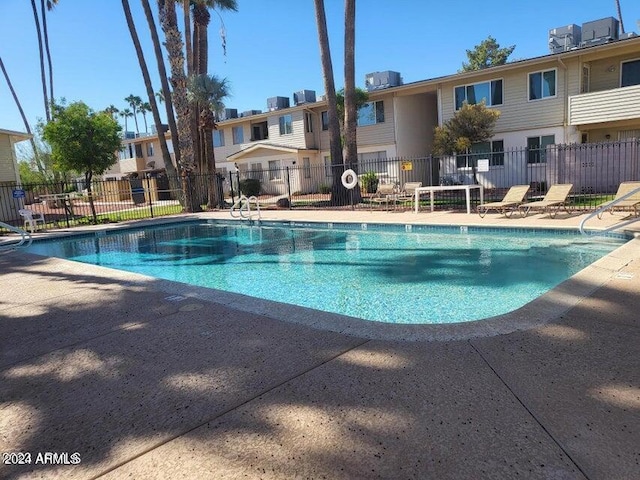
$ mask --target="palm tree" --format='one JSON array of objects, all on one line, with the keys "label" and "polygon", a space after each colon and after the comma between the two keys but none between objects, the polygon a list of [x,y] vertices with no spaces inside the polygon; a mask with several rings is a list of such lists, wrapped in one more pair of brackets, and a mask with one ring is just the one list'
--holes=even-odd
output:
[{"label": "palm tree", "polygon": [[188,83],[188,97],[191,103],[199,105],[201,109],[199,115],[199,128],[203,142],[202,149],[205,154],[208,177],[208,189],[207,208],[212,209],[221,204],[223,199],[218,198],[214,147],[213,140],[213,132],[217,127],[215,121],[216,114],[224,109],[223,101],[229,94],[228,81],[215,76],[201,75],[191,76]]},{"label": "palm tree", "polygon": [[137,118],[138,109],[142,103],[141,97],[135,96],[131,94],[124,99],[129,104],[132,109],[132,115],[134,119],[136,128],[136,133],[139,134],[139,130]]},{"label": "palm tree", "polygon": [[145,133],[148,133],[148,127],[146,117],[146,113],[151,112],[151,107],[149,102],[142,102],[139,107],[139,112],[142,114],[144,122],[145,128]]},{"label": "palm tree", "polygon": [[43,97],[45,109],[45,117],[47,122],[51,120],[50,106],[48,93],[47,90],[47,81],[45,72],[44,55],[42,34],[38,12],[35,0],[31,0],[32,9],[36,28],[38,43],[42,86],[43,92]]},{"label": "palm tree", "polygon": [[158,0],[159,15],[163,31],[165,35],[165,46],[167,50],[171,72],[171,81],[173,88],[172,95],[177,115],[178,144],[176,148],[180,150],[182,171],[182,185],[185,198],[185,211],[192,212],[196,207],[192,201],[192,194],[189,182],[189,177],[195,169],[193,154],[193,140],[189,124],[190,116],[189,104],[187,99],[186,80],[184,69],[183,43],[181,34],[177,26],[177,19],[174,0]]},{"label": "palm tree", "polygon": [[104,111],[110,115],[114,120],[116,119],[116,115],[119,113],[119,109],[113,105],[109,105]]},{"label": "palm tree", "polygon": [[345,45],[344,54],[345,58],[344,71],[345,78],[344,97],[344,159],[346,164],[352,169],[357,160],[357,142],[356,138],[357,114],[355,79],[355,6],[356,0],[345,0]]},{"label": "palm tree", "polygon": [[145,112],[151,110],[156,126],[156,130],[166,170],[169,176],[171,182],[175,182],[177,172],[170,155],[164,131],[160,126],[161,121],[157,104],[145,58],[140,44],[135,25],[132,17],[128,0],[122,0],[123,8],[128,26],[137,55],[149,99],[149,103],[142,103],[142,109],[143,117],[145,120],[145,132],[147,127]]},{"label": "palm tree", "polygon": [[179,148],[179,137],[174,112],[171,92],[170,90],[167,72],[165,67],[163,55],[155,21],[148,0],[141,0],[151,35],[162,89],[155,94],[160,102],[165,104],[167,120],[171,134],[172,143],[174,146],[174,154],[176,170],[177,174],[182,175],[182,167],[181,152]]},{"label": "palm tree", "polygon": [[36,162],[36,166],[41,173],[45,169],[41,162],[39,156],[39,151],[37,147],[33,136],[27,119],[21,104],[17,95],[14,89],[11,81],[7,71],[2,60],[2,57],[0,57],[0,68],[3,73],[8,86],[18,109],[21,116],[27,132],[30,136],[30,142],[34,153],[34,157]]},{"label": "palm tree", "polygon": [[127,134],[128,132],[128,126],[127,119],[133,116],[133,114],[131,110],[127,108],[123,108],[119,113],[119,114],[124,120],[124,128],[125,138]]},{"label": "palm tree", "polygon": [[324,0],[314,0],[322,67],[325,87],[325,94],[327,98],[329,130],[331,162],[333,179],[332,188],[331,203],[335,205],[346,204],[346,199],[345,190],[341,182],[341,175],[344,170],[340,130],[337,107],[337,100],[333,72],[327,29],[326,17],[324,5]]},{"label": "palm tree", "polygon": [[54,94],[53,83],[53,69],[51,55],[49,45],[47,22],[46,18],[47,16],[47,11],[51,11],[55,5],[57,5],[59,0],[46,0],[46,10],[45,7],[45,0],[41,0],[42,22],[43,29],[44,43],[47,59],[48,66],[49,82],[49,95],[52,102],[53,102],[55,98]]},{"label": "palm tree", "polygon": [[625,32],[622,16],[620,4],[619,0],[615,0],[617,11],[620,27],[620,34],[624,34]]},{"label": "palm tree", "polygon": [[[237,11],[237,0],[190,0],[183,0],[183,8],[187,8],[188,2],[192,7],[193,32],[192,45],[190,45],[191,39],[188,33],[189,29],[188,10],[185,10],[185,32],[187,47],[187,72],[189,76],[196,74],[204,75],[208,73],[208,28],[210,21],[210,14],[209,9],[216,9],[232,11]],[[194,156],[197,164],[203,164],[206,162],[204,153],[200,147],[204,142],[204,138],[199,138],[203,131],[199,129],[199,121],[198,114],[202,109],[196,104],[194,106],[191,118],[191,127],[194,140]],[[223,32],[223,49],[225,44]]]}]

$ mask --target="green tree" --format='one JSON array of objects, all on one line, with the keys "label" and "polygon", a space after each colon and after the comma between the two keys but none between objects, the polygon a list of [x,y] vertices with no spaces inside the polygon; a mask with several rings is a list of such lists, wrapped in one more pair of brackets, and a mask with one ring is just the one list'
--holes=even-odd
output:
[{"label": "green tree", "polygon": [[56,167],[64,171],[72,170],[84,173],[84,182],[87,190],[94,223],[98,221],[94,203],[91,183],[94,175],[102,174],[117,161],[116,153],[119,149],[121,144],[120,132],[122,127],[106,112],[95,112],[82,102],[76,102],[66,106],[53,105],[52,121],[46,124],[43,129],[43,138],[52,146],[52,157]]},{"label": "green tree", "polygon": [[489,140],[493,135],[495,125],[500,115],[499,111],[487,108],[483,102],[478,104],[470,105],[465,102],[460,110],[457,111],[454,116],[441,127],[436,127],[434,134],[434,143],[433,150],[436,155],[450,155],[454,153],[465,153],[471,148],[472,144]]},{"label": "green tree", "polygon": [[466,50],[466,54],[468,58],[468,63],[463,63],[461,71],[465,72],[470,71],[474,71],[505,64],[508,58],[517,46],[513,45],[508,47],[502,48],[492,36],[488,36],[488,38],[484,40],[472,50]]},{"label": "green tree", "polygon": [[208,174],[208,189],[207,208],[212,209],[221,204],[223,199],[217,198],[215,157],[213,139],[213,132],[217,127],[215,122],[216,114],[224,109],[224,100],[229,94],[228,79],[220,79],[214,75],[196,75],[190,77],[188,84],[188,96],[191,103],[200,106],[199,121],[200,136],[203,140],[202,149],[206,162],[206,170]]}]

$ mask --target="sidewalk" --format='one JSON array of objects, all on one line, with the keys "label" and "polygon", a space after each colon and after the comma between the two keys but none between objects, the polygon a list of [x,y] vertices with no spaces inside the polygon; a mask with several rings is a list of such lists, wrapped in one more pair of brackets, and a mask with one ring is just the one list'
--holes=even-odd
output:
[{"label": "sidewalk", "polygon": [[[31,452],[31,465],[0,465],[0,478],[274,478],[593,479],[640,479],[640,316],[640,250],[636,246],[608,261],[614,272],[586,298],[580,297],[551,321],[508,334],[444,341],[407,341],[374,339],[291,322],[291,311],[281,304],[234,305],[223,292],[187,295],[188,287],[125,272],[17,252],[0,256],[0,452]],[[560,225],[575,228],[579,218],[478,219],[477,215],[431,213],[278,211],[263,212],[265,219],[458,224]],[[79,465],[35,464],[44,452],[57,452],[57,461],[80,459]],[[229,218],[228,214],[205,214],[205,218]]]}]

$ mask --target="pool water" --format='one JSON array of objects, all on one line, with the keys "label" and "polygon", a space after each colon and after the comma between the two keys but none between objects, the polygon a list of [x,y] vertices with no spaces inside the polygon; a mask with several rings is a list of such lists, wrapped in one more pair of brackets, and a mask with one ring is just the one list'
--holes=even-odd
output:
[{"label": "pool water", "polygon": [[321,229],[307,226],[227,224],[211,223],[184,224],[109,233],[105,235],[36,242],[27,251],[139,273],[159,278],[333,312],[374,321],[405,324],[450,323],[478,320],[512,311],[536,298],[624,243],[622,238],[587,240],[573,233],[515,230],[507,232],[466,228],[433,228],[363,225],[335,228],[330,224]]}]

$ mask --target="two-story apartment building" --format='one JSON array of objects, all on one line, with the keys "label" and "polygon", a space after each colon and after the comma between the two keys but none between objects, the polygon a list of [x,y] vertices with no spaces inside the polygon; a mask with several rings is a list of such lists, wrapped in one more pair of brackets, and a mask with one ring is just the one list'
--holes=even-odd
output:
[{"label": "two-story apartment building", "polygon": [[[595,42],[571,47],[559,52],[472,72],[466,72],[405,84],[400,82],[381,85],[369,91],[369,103],[360,110],[357,133],[359,161],[364,161],[381,176],[398,177],[395,166],[385,162],[375,163],[376,159],[400,157],[415,158],[431,155],[434,128],[450,119],[464,102],[473,103],[484,102],[501,113],[492,139],[484,144],[474,146],[473,151],[491,153],[490,171],[484,174],[483,181],[498,186],[492,175],[505,166],[505,151],[526,149],[527,154],[517,157],[523,171],[529,169],[527,180],[535,180],[535,167],[548,161],[543,151],[547,145],[611,141],[640,137],[640,37],[631,36],[622,40]],[[261,182],[266,193],[283,193],[282,167],[298,165],[292,190],[304,192],[317,190],[318,178],[307,174],[307,168],[329,164],[329,140],[325,100],[303,102],[265,112],[252,112],[220,122],[215,137],[216,166],[223,171],[262,172]],[[134,166],[163,168],[156,139],[151,137],[127,141],[126,145],[140,161]],[[449,159],[462,174],[469,170],[467,157]],[[434,180],[433,172],[413,171],[413,176],[426,182]],[[331,172],[327,166],[326,179],[330,178]]]}]

